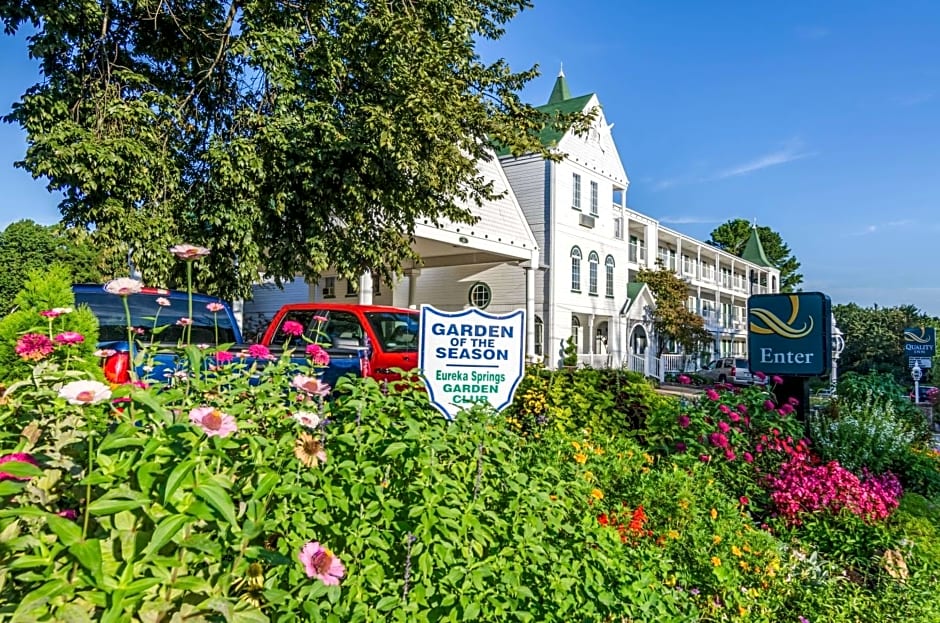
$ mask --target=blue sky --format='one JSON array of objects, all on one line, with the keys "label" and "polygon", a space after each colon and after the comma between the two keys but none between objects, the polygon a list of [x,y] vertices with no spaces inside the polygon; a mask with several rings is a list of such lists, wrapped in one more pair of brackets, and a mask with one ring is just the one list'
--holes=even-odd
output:
[{"label": "blue sky", "polygon": [[[732,218],[755,219],[779,232],[803,265],[804,289],[826,292],[837,303],[889,306],[911,304],[940,317],[940,162],[940,2],[804,2],[778,3],[597,0],[535,0],[535,6],[508,24],[505,38],[480,48],[486,58],[505,57],[516,70],[538,64],[542,74],[522,92],[526,102],[544,104],[562,63],[573,95],[597,92],[631,182],[628,205],[683,232],[705,240],[714,227]],[[14,125],[0,125],[0,226],[23,217],[50,224],[58,218],[55,202],[40,183],[11,165],[24,154],[23,135]],[[0,38],[5,77],[0,86],[0,111],[4,112],[38,76],[21,40]]]}]

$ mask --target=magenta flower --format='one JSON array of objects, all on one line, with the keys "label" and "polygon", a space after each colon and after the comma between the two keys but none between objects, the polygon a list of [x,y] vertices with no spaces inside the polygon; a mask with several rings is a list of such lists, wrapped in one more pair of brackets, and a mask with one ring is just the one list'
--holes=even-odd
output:
[{"label": "magenta flower", "polygon": [[220,312],[224,310],[224,305],[220,303],[216,302],[211,302],[206,305],[207,310],[212,313],[216,313]]},{"label": "magenta flower", "polygon": [[690,427],[691,421],[688,415],[683,414],[679,416],[678,421],[679,426],[684,429]]},{"label": "magenta flower", "polygon": [[251,344],[247,351],[248,356],[257,359],[262,359],[269,360],[274,358],[268,347],[260,344]]},{"label": "magenta flower", "polygon": [[319,323],[325,323],[329,320],[325,317],[320,315],[313,316],[313,320]]},{"label": "magenta flower", "polygon": [[710,444],[719,448],[725,449],[729,447],[729,442],[726,436],[719,432],[714,432],[709,435],[708,439]]},{"label": "magenta flower", "polygon": [[683,442],[677,442],[675,445],[676,450],[680,453],[684,453],[687,449],[687,445]]},{"label": "magenta flower", "polygon": [[743,455],[743,460],[747,463],[752,463],[754,459],[753,460],[753,455],[750,454],[752,453],[746,452]]},{"label": "magenta flower", "polygon": [[792,396],[788,398],[788,403],[794,407],[799,405],[801,401],[797,398]]},{"label": "magenta flower", "polygon": [[734,461],[736,458],[736,454],[730,448],[726,450],[725,451],[725,458],[729,461]]},{"label": "magenta flower", "polygon": [[304,332],[304,328],[302,324],[296,321],[291,320],[287,320],[282,324],[281,330],[284,334],[295,337],[301,336]]},{"label": "magenta flower", "polygon": [[687,385],[691,383],[691,378],[686,375],[682,374],[677,377],[677,379],[680,384]]},{"label": "magenta flower", "polygon": [[42,334],[32,333],[27,333],[18,340],[15,347],[15,353],[25,360],[36,361],[43,359],[53,351],[54,347],[51,340],[46,336]]},{"label": "magenta flower", "polygon": [[54,337],[54,342],[65,345],[72,345],[84,342],[84,337],[82,334],[75,332],[67,331],[59,334]]},{"label": "magenta flower", "polygon": [[745,404],[741,403],[736,406],[738,411],[742,414],[746,414],[748,410],[747,406]]},{"label": "magenta flower", "polygon": [[325,548],[318,542],[313,541],[307,543],[299,553],[298,557],[302,564],[308,577],[318,579],[326,585],[338,585],[340,580],[345,574],[345,568],[339,559],[329,549]]},{"label": "magenta flower", "polygon": [[310,358],[313,365],[320,366],[328,366],[331,358],[324,348],[318,344],[309,344],[306,348],[306,355]]},{"label": "magenta flower", "polygon": [[765,410],[770,411],[774,410],[776,408],[774,403],[773,401],[768,399],[764,401],[763,406]]},{"label": "magenta flower", "polygon": [[701,454],[699,458],[700,462],[706,463],[710,462],[710,456],[706,454]]},{"label": "magenta flower", "polygon": [[741,420],[741,416],[736,412],[732,412],[728,415],[729,419],[732,423],[737,423]]},{"label": "magenta flower", "polygon": [[58,516],[71,520],[76,520],[78,515],[76,510],[72,509],[65,509],[57,513]]},{"label": "magenta flower", "polygon": [[[30,454],[24,453],[12,453],[0,457],[0,464],[11,462],[19,462],[31,464],[35,466],[39,464],[37,462]],[[5,472],[0,471],[0,481],[9,480],[17,480],[24,481],[29,480],[29,477],[17,477]]]},{"label": "magenta flower", "polygon": [[782,377],[775,375],[771,377],[771,382],[777,385],[784,383]]},{"label": "magenta flower", "polygon": [[186,261],[192,261],[200,259],[210,254],[210,250],[208,248],[187,244],[178,244],[169,248],[169,251],[179,259]]},{"label": "magenta flower", "polygon": [[760,371],[756,371],[755,373],[754,371],[754,376],[758,378],[759,380],[763,381],[768,377],[765,373]]},{"label": "magenta flower", "polygon": [[66,307],[62,308],[56,308],[39,312],[40,316],[50,319],[56,318],[64,314],[70,313],[74,310],[70,307]]},{"label": "magenta flower", "polygon": [[218,363],[222,364],[231,362],[235,356],[231,352],[227,351],[220,351],[215,354],[215,358]]},{"label": "magenta flower", "polygon": [[199,407],[191,410],[189,416],[190,422],[203,430],[207,436],[217,436],[221,438],[227,437],[232,433],[237,431],[237,424],[234,417],[223,413],[212,407]]},{"label": "magenta flower", "polygon": [[710,389],[706,390],[706,395],[708,399],[713,401],[717,401],[719,400],[719,396],[718,392],[713,389],[709,388]]},{"label": "magenta flower", "polygon": [[718,428],[720,432],[726,434],[728,433],[730,429],[730,425],[727,423],[723,421],[719,421],[717,425]]},{"label": "magenta flower", "polygon": [[719,409],[723,414],[727,414],[726,415],[731,413],[731,409],[726,405],[725,404],[721,404],[719,405]]}]

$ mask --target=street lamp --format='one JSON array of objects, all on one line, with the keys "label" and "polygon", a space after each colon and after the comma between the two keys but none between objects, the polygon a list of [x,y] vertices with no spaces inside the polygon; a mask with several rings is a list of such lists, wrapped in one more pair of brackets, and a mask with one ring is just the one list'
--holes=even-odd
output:
[{"label": "street lamp", "polygon": [[915,404],[920,402],[919,386],[919,382],[922,377],[922,371],[919,365],[915,364],[911,372],[912,379],[914,380],[914,400]]},{"label": "street lamp", "polygon": [[845,345],[844,333],[837,327],[834,313],[831,318],[832,332],[832,361],[830,377],[830,393],[835,395],[838,377],[837,372],[837,367],[840,356],[844,349]]}]

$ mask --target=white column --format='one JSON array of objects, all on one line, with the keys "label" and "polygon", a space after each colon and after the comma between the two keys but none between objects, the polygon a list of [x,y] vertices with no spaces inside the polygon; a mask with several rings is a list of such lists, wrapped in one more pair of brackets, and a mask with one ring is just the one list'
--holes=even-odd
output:
[{"label": "white column", "polygon": [[[525,356],[527,361],[534,362],[536,358],[535,351],[535,279],[538,263],[536,254],[536,259],[528,266],[524,266],[525,276],[525,325],[526,337]],[[545,348],[544,337],[543,335],[543,349]]]},{"label": "white column", "polygon": [[588,347],[586,353],[593,356],[590,358],[593,364],[593,358],[595,342],[594,328],[595,314],[590,314],[588,317],[587,345]]},{"label": "white column", "polygon": [[366,271],[359,277],[359,295],[358,299],[360,305],[373,305],[373,279],[371,271]]},{"label": "white column", "polygon": [[413,268],[404,272],[408,275],[408,307],[414,307],[417,305],[417,287],[418,279],[421,273],[420,269]]}]

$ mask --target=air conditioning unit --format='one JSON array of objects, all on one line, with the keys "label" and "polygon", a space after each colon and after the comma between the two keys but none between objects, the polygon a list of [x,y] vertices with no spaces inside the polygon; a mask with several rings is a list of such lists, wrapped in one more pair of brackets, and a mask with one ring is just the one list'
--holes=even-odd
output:
[{"label": "air conditioning unit", "polygon": [[579,214],[579,225],[589,228],[594,228],[595,224],[595,217],[590,215],[584,214]]}]

